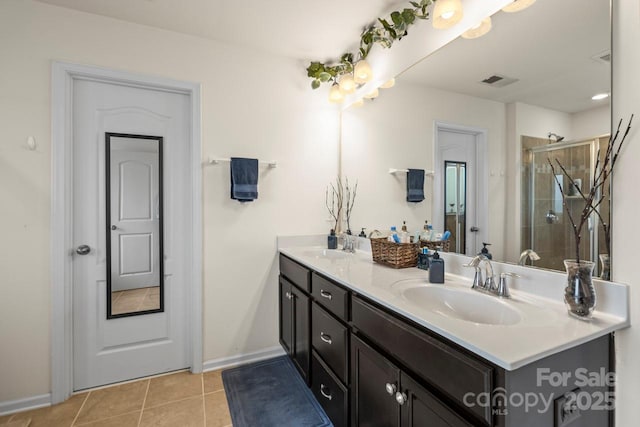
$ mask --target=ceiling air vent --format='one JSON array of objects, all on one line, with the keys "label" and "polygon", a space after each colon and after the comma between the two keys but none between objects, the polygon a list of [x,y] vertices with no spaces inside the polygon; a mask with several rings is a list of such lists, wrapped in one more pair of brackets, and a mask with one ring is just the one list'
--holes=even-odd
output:
[{"label": "ceiling air vent", "polygon": [[503,87],[518,81],[518,79],[508,77],[495,74],[481,81],[481,83],[494,87]]},{"label": "ceiling air vent", "polygon": [[591,57],[591,58],[597,62],[603,63],[607,65],[609,65],[611,61],[611,53],[610,49],[605,51],[601,52]]}]

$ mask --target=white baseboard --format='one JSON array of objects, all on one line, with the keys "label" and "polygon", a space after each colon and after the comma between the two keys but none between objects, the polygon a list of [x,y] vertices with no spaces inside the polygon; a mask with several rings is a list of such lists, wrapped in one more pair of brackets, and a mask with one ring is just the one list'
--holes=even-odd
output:
[{"label": "white baseboard", "polygon": [[274,347],[268,348],[254,352],[227,357],[206,361],[203,364],[203,371],[211,371],[259,361],[279,356],[285,355],[285,352],[281,346],[276,346]]},{"label": "white baseboard", "polygon": [[[281,346],[276,346],[250,353],[236,355],[207,361],[203,363],[203,371],[211,371],[264,360],[275,357],[281,356],[286,354]],[[51,393],[20,399],[10,401],[0,402],[0,416],[22,411],[44,407],[51,405]]]},{"label": "white baseboard", "polygon": [[10,414],[17,412],[49,406],[51,405],[51,393],[44,394],[15,400],[0,402],[0,416]]}]

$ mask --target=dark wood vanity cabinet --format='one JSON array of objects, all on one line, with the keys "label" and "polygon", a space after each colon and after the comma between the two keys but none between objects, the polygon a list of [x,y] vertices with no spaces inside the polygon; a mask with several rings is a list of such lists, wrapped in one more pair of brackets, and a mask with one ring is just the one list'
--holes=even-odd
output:
[{"label": "dark wood vanity cabinet", "polygon": [[[540,367],[553,372],[574,372],[577,367],[589,372],[612,371],[611,360],[612,337],[608,335],[554,354],[515,370],[508,371],[388,309],[281,255],[280,260],[280,341],[335,427],[390,427],[400,426],[459,427],[468,426],[491,427],[556,427],[557,406],[563,395],[576,389],[576,384],[571,382],[563,387],[538,386],[537,381]],[[496,390],[507,390],[511,394],[542,393],[553,400],[545,412],[510,406],[507,411],[495,406],[468,405],[467,394],[495,396]],[[585,410],[579,418],[570,423],[570,427],[603,427],[611,425],[611,411]],[[582,386],[580,390],[588,394],[610,392],[608,386]]]},{"label": "dark wood vanity cabinet", "polygon": [[457,415],[429,391],[396,366],[382,354],[354,335],[351,340],[352,374],[352,426],[381,426],[416,427],[420,426],[439,427],[470,427],[474,425]]},{"label": "dark wood vanity cabinet", "polygon": [[349,398],[350,394],[349,373],[349,345],[350,329],[348,324],[350,299],[350,292],[341,286],[314,272],[311,277],[311,294],[313,298],[311,316],[312,368],[312,389],[316,397],[333,423],[335,427],[349,427]]},{"label": "dark wood vanity cabinet", "polygon": [[281,256],[280,261],[279,296],[279,341],[308,385],[310,380],[310,367],[311,347],[310,340],[311,300],[308,293],[309,285],[310,271],[291,260]]}]

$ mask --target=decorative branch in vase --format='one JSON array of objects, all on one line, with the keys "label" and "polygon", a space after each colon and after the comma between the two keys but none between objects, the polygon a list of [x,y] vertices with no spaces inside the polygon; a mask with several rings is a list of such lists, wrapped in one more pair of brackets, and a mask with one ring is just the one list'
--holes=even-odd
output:
[{"label": "decorative branch in vase", "polygon": [[594,262],[580,259],[580,247],[583,229],[594,213],[603,227],[607,252],[610,253],[610,227],[611,209],[609,209],[609,222],[605,221],[599,209],[604,200],[611,200],[605,196],[607,189],[606,184],[612,173],[622,146],[630,130],[633,118],[633,114],[620,141],[618,142],[622,120],[620,120],[615,134],[608,141],[604,157],[600,160],[600,149],[599,149],[593,172],[593,177],[589,191],[585,193],[557,158],[555,162],[569,182],[571,190],[575,189],[584,202],[579,218],[575,218],[567,199],[567,195],[551,160],[547,159],[562,197],[562,202],[573,231],[576,257],[564,261],[568,276],[568,282],[565,291],[565,302],[571,315],[581,318],[590,318],[595,307],[596,297],[592,281]]},{"label": "decorative branch in vase", "polygon": [[346,204],[345,208],[346,224],[347,228],[346,232],[349,236],[353,233],[351,231],[350,220],[351,216],[355,202],[355,200],[357,193],[358,182],[357,181],[353,187],[350,187],[348,178],[345,178],[345,190]]},{"label": "decorative branch in vase", "polygon": [[341,178],[337,176],[335,184],[331,182],[325,193],[325,204],[334,222],[334,227],[330,230],[330,234],[328,237],[328,249],[337,249],[337,239],[336,232],[339,232],[338,228],[342,214],[344,197],[344,190]]}]

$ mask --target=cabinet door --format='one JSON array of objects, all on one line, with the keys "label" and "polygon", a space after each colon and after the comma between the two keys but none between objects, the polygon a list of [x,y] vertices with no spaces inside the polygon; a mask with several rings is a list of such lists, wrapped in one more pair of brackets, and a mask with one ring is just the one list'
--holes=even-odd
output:
[{"label": "cabinet door", "polygon": [[291,288],[292,302],[293,341],[292,356],[293,360],[306,383],[309,384],[310,346],[310,298],[293,285]]},{"label": "cabinet door", "polygon": [[353,426],[372,427],[390,427],[399,426],[400,416],[400,406],[396,401],[395,394],[399,385],[400,377],[400,371],[382,355],[354,335],[351,336],[351,364],[352,410]]},{"label": "cabinet door", "polygon": [[401,427],[471,427],[472,425],[461,418],[451,409],[445,405],[428,391],[417,383],[403,372],[401,375],[401,389],[403,394],[402,398],[406,399],[401,406]]},{"label": "cabinet door", "polygon": [[293,335],[292,312],[292,301],[293,297],[291,292],[292,286],[287,280],[280,276],[279,281],[279,334],[280,342],[287,354],[291,355],[293,348]]}]

